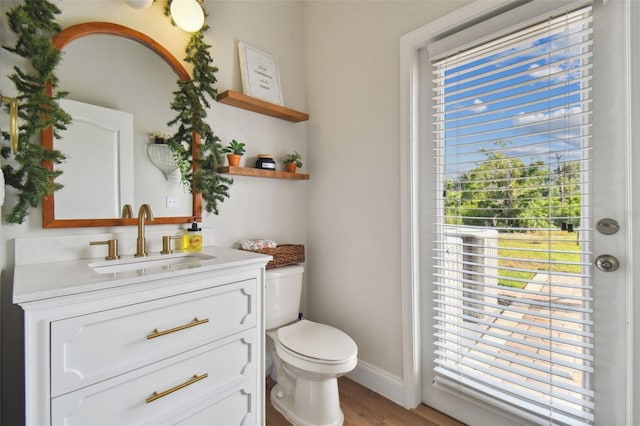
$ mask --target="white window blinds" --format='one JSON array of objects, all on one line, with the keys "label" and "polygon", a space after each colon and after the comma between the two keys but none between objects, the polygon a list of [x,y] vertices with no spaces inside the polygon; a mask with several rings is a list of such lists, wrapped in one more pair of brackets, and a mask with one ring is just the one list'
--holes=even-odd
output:
[{"label": "white window blinds", "polygon": [[437,182],[434,253],[435,359],[434,383],[448,389],[494,405],[538,424],[593,424],[592,355],[593,342],[592,322],[589,183],[591,171],[591,6],[549,17],[473,45],[434,61],[435,178]]}]

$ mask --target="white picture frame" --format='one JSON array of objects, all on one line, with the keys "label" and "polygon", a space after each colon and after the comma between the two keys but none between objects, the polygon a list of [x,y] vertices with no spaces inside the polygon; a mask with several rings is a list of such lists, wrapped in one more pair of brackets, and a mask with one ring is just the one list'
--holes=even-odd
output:
[{"label": "white picture frame", "polygon": [[239,58],[243,89],[243,94],[253,97],[278,105],[283,105],[283,100],[277,59],[271,55],[243,42],[238,42]]}]

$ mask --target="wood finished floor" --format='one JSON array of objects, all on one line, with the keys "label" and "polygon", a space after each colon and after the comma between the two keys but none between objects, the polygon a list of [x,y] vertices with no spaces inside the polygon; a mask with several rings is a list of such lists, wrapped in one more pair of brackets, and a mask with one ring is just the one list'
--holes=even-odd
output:
[{"label": "wood finished floor", "polygon": [[[464,426],[463,424],[437,411],[422,405],[413,410],[409,410],[402,407],[346,377],[340,377],[339,382],[339,387],[341,406],[345,417],[343,426]],[[291,426],[289,422],[270,404],[269,393],[274,384],[273,380],[267,376],[266,411],[266,426]]]}]

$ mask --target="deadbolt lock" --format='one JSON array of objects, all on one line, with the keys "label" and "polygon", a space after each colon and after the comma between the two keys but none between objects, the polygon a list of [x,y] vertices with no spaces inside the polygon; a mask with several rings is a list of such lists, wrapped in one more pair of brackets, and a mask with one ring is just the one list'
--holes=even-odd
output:
[{"label": "deadbolt lock", "polygon": [[605,218],[598,221],[596,225],[596,229],[601,233],[605,235],[612,235],[618,232],[620,227],[617,221],[613,219],[609,218]]}]

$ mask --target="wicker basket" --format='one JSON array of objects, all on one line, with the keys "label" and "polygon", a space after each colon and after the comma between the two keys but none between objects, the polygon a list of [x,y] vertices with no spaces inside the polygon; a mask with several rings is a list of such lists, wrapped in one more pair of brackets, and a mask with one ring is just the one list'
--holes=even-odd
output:
[{"label": "wicker basket", "polygon": [[304,262],[305,260],[305,256],[304,245],[298,244],[283,244],[273,248],[266,248],[258,250],[247,250],[258,253],[267,254],[273,256],[273,260],[269,261],[266,266],[266,269],[269,269],[293,265]]}]

